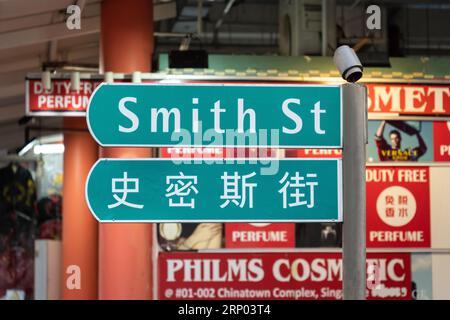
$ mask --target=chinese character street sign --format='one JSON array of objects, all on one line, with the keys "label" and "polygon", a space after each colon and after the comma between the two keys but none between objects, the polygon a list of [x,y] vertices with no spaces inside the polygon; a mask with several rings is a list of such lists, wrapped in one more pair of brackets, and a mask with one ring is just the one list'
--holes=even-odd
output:
[{"label": "chinese character street sign", "polygon": [[200,160],[189,163],[175,163],[171,160],[155,159],[101,159],[94,166],[90,172],[86,186],[86,195],[90,209],[96,218],[102,222],[132,222],[158,222],[171,221],[188,222],[265,221],[269,222],[332,221],[342,221],[341,159],[258,159]]}]

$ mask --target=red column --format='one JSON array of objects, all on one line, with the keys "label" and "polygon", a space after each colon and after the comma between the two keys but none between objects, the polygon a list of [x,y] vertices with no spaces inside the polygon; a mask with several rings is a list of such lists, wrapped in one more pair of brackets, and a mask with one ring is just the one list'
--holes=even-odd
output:
[{"label": "red column", "polygon": [[[152,229],[150,224],[128,223],[115,224],[111,223],[100,224],[99,245],[99,299],[151,299],[152,285]],[[153,47],[153,0],[104,0],[101,5],[101,60],[103,72],[133,73],[133,71],[150,72]],[[101,152],[102,157],[118,158],[123,157],[131,158],[150,157],[152,150],[148,148],[103,148]]]},{"label": "red column", "polygon": [[61,285],[62,299],[98,299],[98,223],[88,209],[85,198],[85,184],[88,173],[98,156],[98,145],[91,137],[87,129],[85,118],[65,118],[64,123],[65,129],[80,129],[86,131],[65,131],[64,136],[65,151],[64,156],[64,168],[62,236],[62,272]]}]

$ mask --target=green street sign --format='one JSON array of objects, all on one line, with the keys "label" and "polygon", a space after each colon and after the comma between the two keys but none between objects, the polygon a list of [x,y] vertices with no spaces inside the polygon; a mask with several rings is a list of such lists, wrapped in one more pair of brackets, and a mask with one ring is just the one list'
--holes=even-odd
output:
[{"label": "green street sign", "polygon": [[342,148],[342,86],[320,85],[198,84],[108,84],[104,83],[96,89],[91,97],[87,113],[87,121],[90,132],[101,146],[190,146],[241,147],[248,146],[295,148]]},{"label": "green street sign", "polygon": [[92,168],[86,183],[86,198],[91,211],[99,222],[279,222],[309,222],[342,221],[342,192],[341,159],[209,159],[197,160],[187,163],[179,163],[166,159],[100,159]]}]

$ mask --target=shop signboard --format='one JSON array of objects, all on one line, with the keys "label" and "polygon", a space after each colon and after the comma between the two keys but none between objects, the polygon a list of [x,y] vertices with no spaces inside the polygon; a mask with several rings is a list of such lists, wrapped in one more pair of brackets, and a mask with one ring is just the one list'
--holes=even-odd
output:
[{"label": "shop signboard", "polygon": [[95,89],[102,81],[89,79],[80,80],[80,87],[78,91],[72,90],[70,79],[52,79],[50,89],[46,90],[41,79],[26,79],[26,114],[30,116],[84,116],[89,103],[89,99]]},{"label": "shop signboard", "polygon": [[261,222],[342,221],[342,196],[341,159],[286,159],[282,160],[266,158],[268,159],[197,159],[187,162],[164,159],[102,159],[96,162],[89,174],[86,185],[86,198],[91,211],[100,222]]},{"label": "shop signboard", "polygon": [[368,110],[369,114],[406,115],[439,116],[445,115],[450,117],[450,86],[446,85],[424,85],[402,84],[367,84],[368,94]]},{"label": "shop signboard", "polygon": [[436,121],[433,123],[434,139],[434,160],[438,162],[450,162],[450,121]]},{"label": "shop signboard", "polygon": [[[175,146],[175,147],[164,148],[160,148],[160,158],[171,158],[175,159],[180,158],[186,159],[197,158],[236,158],[243,157],[247,158],[258,157],[278,157],[281,153],[279,149],[257,148],[235,148],[201,147],[186,147],[188,146],[179,147]],[[327,148],[322,150],[328,150]]]},{"label": "shop signboard", "polygon": [[227,223],[225,226],[225,248],[291,248],[295,247],[295,224],[291,223]]},{"label": "shop signboard", "polygon": [[228,151],[224,148],[210,147],[211,148],[206,147],[200,148],[202,147],[191,147],[185,146],[187,147],[178,147],[160,148],[160,157],[163,158],[224,158]]},{"label": "shop signboard", "polygon": [[342,149],[297,149],[296,152],[295,157],[302,158],[342,158]]},{"label": "shop signboard", "polygon": [[382,248],[386,247],[397,248],[430,248],[430,206],[429,173],[429,167],[383,166],[370,166],[366,168],[367,191],[367,226],[366,231],[367,247],[375,247]]},{"label": "shop signboard", "polygon": [[303,147],[342,148],[342,98],[340,86],[313,85],[203,84],[111,84],[103,83],[93,92],[87,112],[88,127],[93,137],[103,146],[161,146],[219,147],[223,146],[236,147]]},{"label": "shop signboard", "polygon": [[[287,300],[335,300],[342,299],[342,273],[343,269],[341,254],[320,252],[308,253],[219,253],[163,252],[159,254],[158,269],[158,299],[165,300],[195,299],[200,300],[274,300],[278,299]],[[407,253],[368,253],[366,261],[367,279],[366,295],[368,299],[377,299],[406,300],[412,298],[411,268],[411,255]]]}]

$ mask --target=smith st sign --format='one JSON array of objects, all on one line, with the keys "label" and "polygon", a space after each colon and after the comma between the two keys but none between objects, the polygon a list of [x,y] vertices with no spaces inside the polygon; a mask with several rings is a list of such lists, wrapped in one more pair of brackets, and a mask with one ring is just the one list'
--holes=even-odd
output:
[{"label": "smith st sign", "polygon": [[172,85],[164,84],[102,84],[93,92],[87,112],[89,130],[98,143],[104,146],[187,146],[241,147],[264,146],[294,148],[299,147],[342,148],[342,103],[340,86],[274,85],[194,84]]}]

